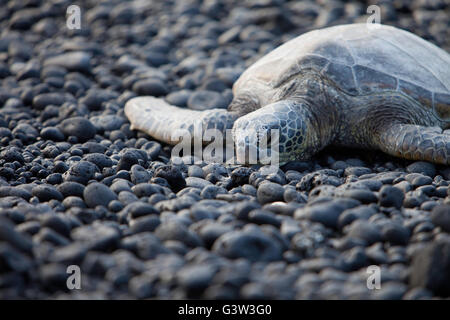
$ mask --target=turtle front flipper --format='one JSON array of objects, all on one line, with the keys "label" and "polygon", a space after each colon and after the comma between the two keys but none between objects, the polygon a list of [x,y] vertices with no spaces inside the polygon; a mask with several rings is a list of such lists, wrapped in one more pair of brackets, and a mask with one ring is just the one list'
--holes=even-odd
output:
[{"label": "turtle front flipper", "polygon": [[140,130],[161,141],[174,145],[189,136],[193,139],[203,139],[206,129],[214,129],[223,133],[226,129],[231,129],[237,115],[224,109],[214,109],[199,111],[181,108],[171,105],[162,99],[149,96],[132,98],[125,104],[125,113],[131,124],[131,129],[135,129]]},{"label": "turtle front flipper", "polygon": [[418,125],[404,124],[393,124],[385,130],[380,130],[376,143],[381,150],[391,155],[411,160],[420,160],[449,165],[450,163],[450,135],[443,133],[441,128],[437,127],[426,127]]}]

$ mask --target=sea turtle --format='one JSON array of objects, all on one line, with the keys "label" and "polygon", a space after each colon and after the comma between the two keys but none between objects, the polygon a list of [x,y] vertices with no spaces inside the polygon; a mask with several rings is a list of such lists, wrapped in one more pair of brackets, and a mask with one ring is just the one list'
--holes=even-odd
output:
[{"label": "sea turtle", "polygon": [[[413,160],[423,160],[441,164],[450,164],[450,135],[445,129],[450,128],[450,56],[447,52],[411,33],[391,26],[381,25],[370,27],[366,24],[348,24],[311,31],[289,41],[270,52],[248,68],[233,85],[234,98],[227,110],[217,109],[198,111],[172,106],[163,100],[152,97],[136,97],[126,103],[125,112],[133,128],[143,131],[157,139],[175,145],[180,139],[172,136],[176,129],[184,128],[193,132],[194,121],[201,121],[203,128],[232,129],[236,151],[255,146],[253,141],[247,138],[250,131],[265,133],[270,129],[280,129],[279,148],[280,162],[309,158],[327,145],[331,145],[378,149],[395,156]],[[240,162],[246,162],[246,158],[240,158]]]}]

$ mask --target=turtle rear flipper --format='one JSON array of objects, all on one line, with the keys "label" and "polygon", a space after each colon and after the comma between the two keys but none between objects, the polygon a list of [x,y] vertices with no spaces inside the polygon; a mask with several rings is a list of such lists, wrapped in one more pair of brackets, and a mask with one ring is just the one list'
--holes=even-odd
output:
[{"label": "turtle rear flipper", "polygon": [[442,133],[442,129],[438,127],[426,127],[418,125],[404,124],[393,124],[379,134],[378,139],[376,143],[381,150],[391,155],[404,158],[411,160],[423,160],[446,165],[450,165],[450,135]]},{"label": "turtle rear flipper", "polygon": [[189,135],[193,139],[203,139],[204,134],[207,129],[215,129],[223,133],[226,129],[231,129],[237,115],[226,110],[222,109],[214,109],[199,111],[181,108],[168,104],[165,100],[149,96],[132,98],[125,104],[125,113],[131,123],[131,129],[135,129],[140,130],[161,141],[174,145],[184,139]]}]

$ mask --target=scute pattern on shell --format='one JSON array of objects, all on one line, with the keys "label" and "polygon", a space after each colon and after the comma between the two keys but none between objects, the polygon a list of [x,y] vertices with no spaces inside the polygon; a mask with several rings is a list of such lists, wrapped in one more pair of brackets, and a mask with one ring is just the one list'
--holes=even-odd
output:
[{"label": "scute pattern on shell", "polygon": [[307,68],[311,68],[326,75],[330,79],[342,90],[351,95],[369,94],[384,91],[393,91],[397,90],[420,102],[423,106],[435,110],[437,116],[444,120],[450,120],[450,77],[450,62],[449,55],[441,49],[415,35],[403,30],[381,24],[378,29],[369,29],[366,24],[354,24],[333,27],[322,30],[312,31],[291,40],[276,49],[258,61],[245,71],[235,84],[234,91],[238,94],[241,88],[247,88],[258,82],[258,88],[264,88],[260,83],[265,83],[267,88],[273,88]]}]

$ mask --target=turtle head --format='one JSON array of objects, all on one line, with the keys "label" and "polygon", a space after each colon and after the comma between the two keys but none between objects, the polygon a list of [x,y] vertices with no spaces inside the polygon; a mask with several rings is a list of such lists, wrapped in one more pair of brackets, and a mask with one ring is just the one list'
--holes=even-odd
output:
[{"label": "turtle head", "polygon": [[237,161],[242,164],[266,164],[277,165],[305,157],[303,153],[305,146],[304,139],[306,131],[306,127],[300,105],[288,100],[274,103],[266,106],[248,114],[236,120],[233,127],[233,136],[235,147]]}]

